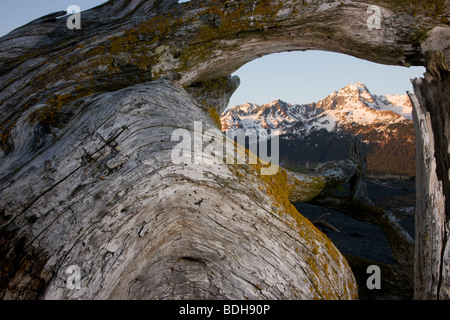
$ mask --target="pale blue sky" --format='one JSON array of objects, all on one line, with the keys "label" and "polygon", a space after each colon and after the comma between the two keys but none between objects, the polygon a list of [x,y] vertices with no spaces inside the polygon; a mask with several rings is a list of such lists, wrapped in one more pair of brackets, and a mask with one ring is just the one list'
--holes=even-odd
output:
[{"label": "pale blue sky", "polygon": [[0,0],[0,36],[3,36],[12,30],[50,13],[67,10],[70,5],[78,5],[82,11],[96,6],[108,1],[105,0],[11,0]]},{"label": "pale blue sky", "polygon": [[269,55],[248,63],[234,73],[241,78],[241,84],[232,97],[229,106],[248,102],[263,104],[278,99],[294,104],[316,102],[324,98],[331,93],[342,88],[348,84],[359,82],[365,84],[371,93],[379,95],[390,94],[406,94],[406,90],[413,91],[410,79],[421,77],[426,69],[422,67],[413,67],[407,68],[399,66],[389,66],[370,62],[347,55],[321,51],[308,51],[304,52],[289,52]]},{"label": "pale blue sky", "polygon": [[[305,52],[294,52],[270,55],[253,61],[245,65],[234,73],[241,78],[241,85],[231,99],[230,105],[241,104],[248,102],[262,104],[278,99],[293,103],[304,103],[315,102],[325,97],[332,92],[341,88],[350,83],[363,82],[373,94],[404,94],[408,90],[412,91],[411,78],[423,76],[424,68],[420,67],[407,68],[394,66],[386,66],[373,63],[340,54],[316,51],[309,51]],[[44,15],[57,11],[66,10],[69,5],[78,5],[83,11],[106,2],[105,0],[18,0],[13,1],[1,0],[0,5],[0,37],[16,28]]]}]

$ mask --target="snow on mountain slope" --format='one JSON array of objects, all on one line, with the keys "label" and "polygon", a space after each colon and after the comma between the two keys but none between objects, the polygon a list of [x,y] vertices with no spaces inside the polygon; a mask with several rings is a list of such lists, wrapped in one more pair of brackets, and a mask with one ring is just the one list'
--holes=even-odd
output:
[{"label": "snow on mountain slope", "polygon": [[316,103],[300,105],[293,105],[280,100],[276,100],[268,104],[260,105],[249,103],[232,107],[225,111],[222,117],[222,127],[224,131],[240,129],[266,129],[272,134],[281,135],[291,133],[297,135],[306,135],[313,131],[324,129],[330,132],[337,131],[357,125],[364,126],[378,124],[383,124],[376,129],[380,132],[388,125],[412,120],[411,113],[411,104],[407,95],[378,96],[374,95],[361,83],[348,85],[340,90],[334,92],[324,99]]},{"label": "snow on mountain slope", "polygon": [[362,138],[368,162],[368,170],[377,174],[383,174],[387,173],[411,176],[415,174],[415,142],[414,128],[411,114],[412,108],[408,95],[373,95],[362,82],[348,85],[315,103],[305,104],[290,104],[281,100],[276,100],[268,104],[260,105],[250,103],[235,106],[226,110],[221,117],[223,131],[231,134],[238,129],[246,130],[251,129],[264,129],[259,138],[264,141],[269,135],[280,135],[280,159],[291,164],[301,166],[307,163],[319,163],[332,160],[339,160],[347,157],[351,138],[358,135]]},{"label": "snow on mountain slope", "polygon": [[392,111],[412,121],[412,107],[410,99],[407,95],[388,95],[384,96],[377,97],[378,104],[383,110],[387,110]]}]

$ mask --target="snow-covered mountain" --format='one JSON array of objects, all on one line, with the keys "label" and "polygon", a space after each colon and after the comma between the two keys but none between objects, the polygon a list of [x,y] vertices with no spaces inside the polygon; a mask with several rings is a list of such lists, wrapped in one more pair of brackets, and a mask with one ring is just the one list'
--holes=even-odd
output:
[{"label": "snow-covered mountain", "polygon": [[340,90],[334,92],[320,102],[301,105],[293,105],[281,100],[276,100],[268,104],[260,105],[250,103],[235,106],[226,110],[221,118],[223,131],[227,131],[239,128],[246,129],[270,129],[272,134],[281,135],[285,134],[306,135],[313,131],[325,129],[329,132],[338,132],[355,125],[364,126],[368,125],[383,124],[377,129],[382,130],[391,124],[413,121],[411,114],[412,109],[411,104],[407,95],[382,96],[372,95],[363,83],[349,84]]},{"label": "snow-covered mountain", "polygon": [[[373,95],[363,83],[357,83],[348,85],[315,103],[305,104],[292,104],[279,100],[263,105],[249,103],[232,107],[226,110],[221,118],[223,131],[232,131],[238,129],[264,129],[269,133],[281,136],[280,157],[294,165],[302,165],[306,162],[315,163],[346,158],[348,153],[348,146],[352,136],[360,135],[365,143],[369,171],[380,173],[393,173],[407,175],[414,175],[414,130],[412,122],[412,107],[408,95]],[[386,163],[391,161],[396,163]]]}]

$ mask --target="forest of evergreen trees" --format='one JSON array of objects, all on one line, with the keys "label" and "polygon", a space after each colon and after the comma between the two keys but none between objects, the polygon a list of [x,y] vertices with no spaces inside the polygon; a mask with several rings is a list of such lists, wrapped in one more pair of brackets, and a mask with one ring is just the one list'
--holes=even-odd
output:
[{"label": "forest of evergreen trees", "polygon": [[404,177],[410,177],[415,176],[415,143],[414,128],[412,123],[397,123],[382,129],[376,126],[365,127],[361,126],[354,126],[346,130],[346,134],[331,132],[325,130],[321,130],[312,133],[303,139],[299,139],[292,135],[285,135],[280,137],[280,158],[282,165],[288,168],[299,169],[314,168],[317,164],[329,161],[340,160],[348,158],[352,137],[359,134],[364,142],[363,147],[363,153],[367,160],[367,171],[369,175],[392,175]]}]

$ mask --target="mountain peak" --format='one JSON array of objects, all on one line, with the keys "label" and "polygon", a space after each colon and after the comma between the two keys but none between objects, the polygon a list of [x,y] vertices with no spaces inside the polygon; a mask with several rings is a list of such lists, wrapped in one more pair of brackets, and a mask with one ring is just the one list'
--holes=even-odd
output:
[{"label": "mountain peak", "polygon": [[306,134],[311,131],[325,129],[330,132],[340,130],[339,128],[350,128],[356,125],[363,126],[369,126],[374,124],[386,126],[390,124],[411,120],[411,108],[408,96],[373,96],[361,81],[348,85],[315,103],[301,105],[288,103],[280,99],[274,100],[270,103],[259,105],[249,103],[229,109],[222,117],[224,130],[231,130],[235,128],[268,128],[281,134],[291,133]]},{"label": "mountain peak", "polygon": [[281,105],[288,105],[288,103],[280,99],[275,99],[277,100],[274,100],[266,105],[271,106],[273,106],[278,104]]},{"label": "mountain peak", "polygon": [[349,84],[342,88],[339,92],[341,91],[364,92],[369,92],[368,88],[361,82],[356,82],[358,83]]},{"label": "mountain peak", "polygon": [[358,82],[353,85],[355,85],[359,87],[365,89],[363,90],[367,90],[367,88],[362,82]]},{"label": "mountain peak", "polygon": [[[366,86],[360,82],[348,85],[317,102],[306,104],[289,104],[278,98],[269,103],[258,105],[249,104],[237,106],[225,113],[221,118],[223,132],[231,133],[241,130],[266,130],[267,135],[259,135],[259,139],[266,139],[269,134],[280,136],[280,158],[287,164],[303,164],[316,163],[345,158],[352,137],[361,136],[368,158],[368,168],[374,172],[386,172],[414,174],[414,168],[410,166],[414,159],[414,128],[411,118],[412,107],[408,95],[382,95],[378,96],[370,93]],[[398,153],[399,146],[405,147],[407,151]],[[249,140],[249,143],[257,143],[257,140]]]}]

